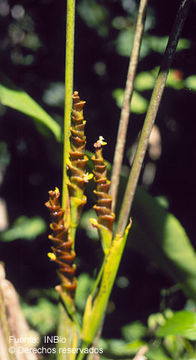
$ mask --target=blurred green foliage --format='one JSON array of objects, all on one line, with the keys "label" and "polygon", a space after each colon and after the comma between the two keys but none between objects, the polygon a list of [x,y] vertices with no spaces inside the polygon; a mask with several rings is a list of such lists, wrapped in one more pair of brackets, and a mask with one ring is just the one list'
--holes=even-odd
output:
[{"label": "blurred green foliage", "polygon": [[12,227],[0,234],[0,240],[6,242],[15,241],[13,240],[23,239],[27,240],[32,241],[38,237],[40,235],[46,232],[47,226],[44,220],[40,217],[36,216],[32,218],[29,218],[25,216],[21,216],[15,220],[13,225],[12,226]]},{"label": "blurred green foliage", "polygon": [[196,340],[196,314],[193,312],[183,310],[185,311],[181,311],[177,312],[160,327],[157,333],[158,336],[163,337],[170,335],[178,335],[182,336],[187,339],[192,340]]},{"label": "blurred green foliage", "polygon": [[[147,109],[148,101],[142,96],[137,92],[135,91],[134,90],[132,100],[130,105],[132,113],[141,114],[145,113]],[[115,89],[113,92],[113,96],[116,101],[118,107],[121,108],[123,103],[124,94],[124,90],[122,89]]]},{"label": "blurred green foliage", "polygon": [[[161,37],[145,35],[144,36],[141,48],[141,58],[148,56],[151,51],[154,51],[159,53],[163,53],[166,47],[167,43],[168,37]],[[125,29],[120,32],[116,40],[116,50],[119,55],[123,56],[130,57],[130,53],[132,48],[134,36],[134,29],[133,27],[131,32],[130,29]],[[191,42],[186,39],[180,39],[178,44],[177,51],[179,51],[187,49],[190,47],[190,43]]]},{"label": "blurred green foliage", "polygon": [[52,333],[56,330],[58,317],[58,309],[57,305],[52,303],[51,301],[46,298],[42,298],[40,297],[37,301],[37,305],[30,305],[27,303],[22,303],[22,309],[25,316],[30,325],[37,330],[40,334],[44,336],[44,335]]}]

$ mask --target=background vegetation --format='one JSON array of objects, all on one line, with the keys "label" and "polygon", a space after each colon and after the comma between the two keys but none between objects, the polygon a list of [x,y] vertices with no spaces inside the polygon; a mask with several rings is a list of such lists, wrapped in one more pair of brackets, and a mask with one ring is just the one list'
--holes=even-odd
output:
[{"label": "background vegetation", "polygon": [[[195,255],[179,223],[166,210],[175,215],[186,230],[191,243],[195,247],[195,159],[195,102],[196,80],[195,69],[196,35],[195,26],[196,6],[193,2],[172,67],[156,123],[154,138],[147,154],[140,183],[155,200],[139,189],[133,211],[133,233],[128,243],[108,309],[103,335],[105,339],[120,339],[104,343],[108,356],[126,356],[131,350],[126,350],[124,341],[129,342],[152,336],[157,325],[163,323],[158,314],[149,318],[150,314],[186,308],[193,309],[195,305],[189,301],[196,297],[195,286],[196,274]],[[25,314],[33,327],[42,334],[53,333],[56,327],[56,296],[52,289],[56,284],[55,266],[48,261],[47,255],[50,245],[47,236],[48,213],[44,206],[49,190],[55,186],[61,187],[62,143],[56,142],[53,133],[37,121],[0,104],[0,176],[1,198],[1,224],[0,247],[1,259],[6,265],[7,277],[13,282],[20,294]],[[81,0],[77,2],[76,28],[75,89],[79,91],[81,98],[87,100],[85,111],[88,148],[91,152],[95,141],[100,134],[109,142],[103,153],[108,161],[112,162],[119,117],[138,5],[134,0],[109,1]],[[16,2],[3,0],[0,4],[0,22],[1,52],[0,61],[1,85],[23,89],[34,99],[62,126],[63,122],[64,78],[65,2],[50,0]],[[153,80],[160,62],[178,5],[178,1],[150,1],[147,16],[146,27],[136,81],[132,112],[121,182],[122,192],[130,165],[135,143],[142,124],[153,85]],[[83,311],[86,297],[96,270],[94,265],[100,263],[100,250],[96,235],[88,224],[89,211],[94,200],[90,198],[82,219],[77,248],[78,275],[81,274],[80,295],[77,301],[79,309]],[[160,355],[157,359],[175,358],[176,352],[164,348],[165,358]],[[160,343],[152,340],[153,350],[160,349]],[[184,256],[176,259],[176,253],[181,251]]]}]

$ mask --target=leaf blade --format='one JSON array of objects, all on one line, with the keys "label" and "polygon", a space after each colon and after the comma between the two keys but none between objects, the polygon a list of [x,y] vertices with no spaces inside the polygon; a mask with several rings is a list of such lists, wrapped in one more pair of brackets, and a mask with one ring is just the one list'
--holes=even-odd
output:
[{"label": "leaf blade", "polygon": [[157,333],[157,336],[162,337],[164,337],[170,335],[177,335],[182,336],[190,340],[196,340],[196,314],[190,311],[182,310],[184,311],[179,311],[177,312],[169,319],[160,327]]},{"label": "leaf blade", "polygon": [[23,113],[28,116],[32,118],[46,126],[54,135],[57,141],[60,142],[61,140],[61,130],[60,126],[42,107],[25,92],[21,90],[16,89],[12,89],[0,84],[0,100],[2,104],[13,109]]}]

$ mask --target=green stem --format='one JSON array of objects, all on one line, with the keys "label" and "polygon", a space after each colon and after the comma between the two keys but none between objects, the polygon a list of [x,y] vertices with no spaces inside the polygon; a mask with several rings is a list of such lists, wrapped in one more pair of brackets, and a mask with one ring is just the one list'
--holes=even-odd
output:
[{"label": "green stem", "polygon": [[66,353],[64,352],[64,348],[68,348],[77,347],[78,345],[78,334],[76,326],[68,316],[63,306],[60,302],[59,307],[59,319],[58,336],[62,338],[62,342],[58,342],[57,353],[57,359],[60,360],[72,360],[73,358],[73,354]]},{"label": "green stem", "polygon": [[144,158],[148,144],[149,139],[152,128],[158,111],[162,96],[165,86],[170,66],[174,57],[178,41],[191,3],[191,0],[183,0],[179,8],[173,27],[172,31],[170,35],[161,66],[155,84],[144,123],[139,142],[133,164],[128,181],[121,209],[117,226],[117,233],[123,233],[127,223],[131,208],[135,192]]},{"label": "green stem", "polygon": [[130,223],[125,232],[124,236],[117,234],[113,241],[109,252],[105,259],[103,273],[101,281],[99,291],[94,301],[94,303],[91,294],[87,301],[84,315],[83,324],[82,338],[85,344],[90,345],[93,341],[98,331],[105,312],[105,311],[109,298],[116,276],[120,263],[123,252],[126,242],[127,236],[131,225]]},{"label": "green stem", "polygon": [[[63,173],[62,207],[65,211],[65,222],[68,227],[70,227],[70,207],[69,203],[68,182],[68,177],[66,164],[69,163],[70,141],[71,114],[72,110],[73,79],[74,61],[74,41],[75,19],[75,0],[67,0],[67,6],[66,39],[66,44],[65,67],[65,99],[64,122],[64,132]],[[71,347],[76,334],[76,330],[75,325],[66,312],[63,306],[60,303],[60,315],[58,331],[58,335],[66,338],[67,340],[66,346]],[[58,348],[57,359],[60,360],[71,360],[71,354],[66,354],[59,352],[60,350]]]},{"label": "green stem", "polygon": [[140,4],[139,8],[137,21],[134,39],[133,44],[128,71],[125,89],[123,102],[120,119],[118,132],[116,145],[115,150],[114,160],[112,169],[111,186],[110,192],[112,196],[112,211],[116,210],[115,209],[116,200],[119,182],[120,174],[122,163],[125,144],[128,124],[129,123],[130,109],[130,104],[132,97],[133,93],[133,89],[136,72],[139,59],[140,50],[142,39],[145,21],[145,17],[148,0],[140,0]]},{"label": "green stem", "polygon": [[87,349],[88,347],[88,345],[83,344],[82,348],[83,352],[80,352],[78,356],[77,355],[77,360],[83,360],[85,358],[86,354],[84,351],[86,347]]},{"label": "green stem", "polygon": [[103,261],[97,277],[92,290],[91,293],[92,298],[93,298],[100,282],[103,272],[104,268],[105,262],[106,257],[105,256]]},{"label": "green stem", "polygon": [[66,35],[66,47],[65,70],[65,99],[64,122],[64,150],[63,173],[63,181],[62,204],[62,208],[65,209],[66,219],[67,224],[71,223],[70,222],[69,199],[68,188],[67,184],[68,182],[68,178],[66,164],[70,163],[69,162],[70,140],[71,114],[72,110],[73,79],[74,59],[74,41],[75,19],[75,0],[67,0],[67,12]]}]

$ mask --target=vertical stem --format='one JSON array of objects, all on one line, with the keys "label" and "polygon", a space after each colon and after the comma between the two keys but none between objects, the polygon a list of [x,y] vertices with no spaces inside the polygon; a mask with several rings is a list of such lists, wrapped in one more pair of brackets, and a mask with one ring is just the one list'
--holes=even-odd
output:
[{"label": "vertical stem", "polygon": [[[66,165],[69,161],[70,141],[70,133],[71,119],[72,105],[73,83],[74,59],[74,43],[75,21],[75,0],[67,0],[66,28],[65,71],[65,98],[64,121],[64,137],[63,166],[62,207],[65,211],[65,222],[68,227],[70,226],[70,207],[69,203],[68,182],[68,177]],[[60,303],[60,314],[58,331],[58,335],[66,338],[67,342],[66,346],[71,347],[76,333],[75,326],[73,322],[69,317],[63,306]],[[58,347],[57,358],[59,360],[71,360],[71,354],[66,354],[60,351],[60,347]]]},{"label": "vertical stem", "polygon": [[64,150],[63,173],[63,181],[62,204],[62,208],[65,209],[66,221],[69,225],[70,219],[69,202],[67,182],[68,182],[68,178],[66,165],[69,161],[70,141],[70,135],[71,117],[72,105],[73,83],[74,56],[74,41],[75,19],[75,0],[67,0],[67,12],[66,35],[66,47],[65,70],[65,99],[64,122]]},{"label": "vertical stem", "polygon": [[[72,321],[68,316],[62,304],[60,302],[59,307],[59,321],[58,332],[58,336],[63,338],[64,340],[65,338],[65,343],[63,342],[59,342],[57,348],[57,360],[71,360],[71,356],[72,354],[67,353],[62,350],[65,348],[72,348],[75,336],[77,334],[75,326]],[[75,344],[75,347],[77,347],[77,344]]]},{"label": "vertical stem", "polygon": [[150,134],[158,111],[162,96],[165,86],[167,77],[172,61],[174,57],[178,41],[191,3],[191,0],[183,0],[178,10],[174,24],[168,42],[163,58],[163,60],[155,84],[144,123],[139,142],[131,171],[123,200],[118,222],[117,227],[117,233],[123,233],[127,223],[133,200],[136,188],[147,147]]},{"label": "vertical stem", "polygon": [[129,65],[126,83],[122,108],[121,113],[116,145],[115,150],[114,160],[112,172],[111,183],[111,189],[110,191],[113,199],[112,206],[112,211],[114,211],[116,202],[116,198],[118,189],[120,173],[122,163],[128,125],[130,112],[130,103],[132,96],[133,92],[133,88],[139,56],[143,33],[145,21],[145,17],[148,0],[140,0],[140,4],[139,8],[137,21],[132,51]]}]

